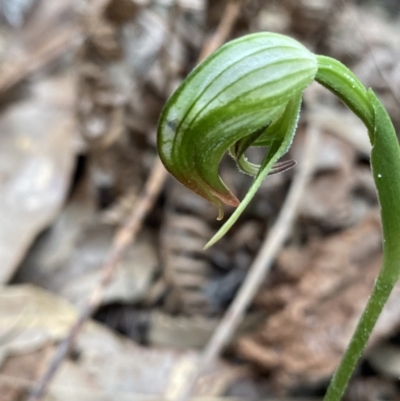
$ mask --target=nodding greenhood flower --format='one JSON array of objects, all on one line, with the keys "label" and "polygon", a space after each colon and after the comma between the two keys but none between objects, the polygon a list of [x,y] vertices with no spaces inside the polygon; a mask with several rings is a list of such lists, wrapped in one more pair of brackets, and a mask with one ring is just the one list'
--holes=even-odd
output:
[{"label": "nodding greenhood flower", "polygon": [[[165,166],[171,174],[183,184],[201,196],[217,205],[220,211],[219,218],[223,216],[221,202],[233,206],[239,206],[239,201],[224,184],[218,173],[219,162],[228,149],[237,161],[239,169],[254,175],[263,170],[263,175],[283,170],[295,163],[278,164],[274,170],[273,165],[289,146],[294,132],[299,113],[302,92],[313,80],[318,69],[316,56],[295,40],[282,35],[271,33],[258,33],[243,37],[225,44],[193,70],[183,83],[169,99],[160,118],[158,132],[158,147],[160,156]],[[247,161],[244,156],[244,151],[250,146],[267,146],[269,150],[261,170]]]},{"label": "nodding greenhood flower", "polygon": [[[314,80],[326,87],[346,104],[364,123],[367,128],[372,146],[371,155],[371,164],[381,209],[383,240],[383,265],[368,303],[340,365],[329,387],[324,401],[339,401],[383,306],[400,276],[400,147],[391,120],[382,104],[371,89],[367,90],[352,72],[338,61],[328,57],[315,55],[293,39],[273,33],[257,33],[240,38],[223,46],[196,68],[192,72],[168,101],[160,118],[158,132],[158,149],[165,166],[181,183],[218,206],[222,217],[222,202],[237,207],[234,213],[205,247],[211,246],[226,233],[252,198],[267,174],[281,171],[294,165],[292,161],[275,164],[289,148],[296,128],[303,90]],[[223,183],[218,174],[219,161],[228,149],[240,169],[255,176],[254,182],[240,204],[238,200]],[[267,151],[261,166],[255,166],[247,161],[244,155],[249,146],[266,146]]]},{"label": "nodding greenhood flower", "polygon": [[[353,73],[337,60],[325,56],[315,55],[294,39],[270,32],[264,32],[245,36],[225,44],[193,70],[167,102],[161,115],[158,128],[158,148],[161,159],[169,172],[183,184],[204,198],[214,203],[219,209],[219,218],[223,217],[222,203],[237,207],[229,219],[205,247],[212,245],[227,232],[248,204],[267,175],[293,167],[294,161],[277,163],[280,157],[287,152],[295,133],[304,89],[314,80],[326,87],[348,105],[362,120],[368,129],[373,147],[371,157],[374,172],[380,170],[380,176],[375,178],[382,209],[398,207],[391,200],[394,196],[382,197],[386,187],[394,185],[382,179],[384,170],[385,179],[391,176],[386,165],[381,165],[388,160],[380,155],[398,151],[398,143],[393,128],[382,122],[390,119],[374,93],[366,89]],[[219,162],[228,150],[243,172],[255,175],[254,181],[241,203],[228,189],[219,176]],[[260,146],[268,148],[263,161],[259,167],[247,161],[245,153],[250,146]],[[393,226],[393,217],[387,220],[387,226]],[[397,153],[391,155],[390,160],[397,161]]]}]

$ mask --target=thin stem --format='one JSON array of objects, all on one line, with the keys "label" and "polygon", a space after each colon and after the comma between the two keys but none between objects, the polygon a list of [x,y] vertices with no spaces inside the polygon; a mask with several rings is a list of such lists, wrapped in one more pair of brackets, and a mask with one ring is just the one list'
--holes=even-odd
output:
[{"label": "thin stem", "polygon": [[329,387],[323,401],[336,401],[340,400],[344,393],[348,383],[359,359],[366,345],[372,331],[394,286],[392,283],[386,283],[382,278],[381,273],[376,281],[372,294],[369,299],[366,307],[359,321],[350,343],[330,383]]},{"label": "thin stem", "polygon": [[393,125],[387,112],[372,90],[366,90],[354,74],[338,61],[327,57],[318,56],[319,69],[315,79],[345,102],[347,106],[357,114],[367,127],[372,146],[371,157],[371,166],[381,208],[381,214],[383,237],[383,264],[375,284],[373,291],[349,345],[331,382],[326,395],[323,401],[340,401],[362,352],[366,345],[381,312],[393,288],[400,276],[400,150],[398,140]]}]

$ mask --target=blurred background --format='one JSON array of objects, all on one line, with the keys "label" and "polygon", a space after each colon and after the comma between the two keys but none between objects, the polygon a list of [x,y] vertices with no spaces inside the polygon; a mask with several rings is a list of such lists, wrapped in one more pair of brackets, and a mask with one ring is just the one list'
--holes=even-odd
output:
[{"label": "blurred background", "polygon": [[[306,92],[296,140],[286,158],[298,160],[298,165],[290,171],[267,178],[249,207],[226,237],[206,252],[202,248],[219,226],[216,209],[177,183],[157,165],[156,132],[158,117],[167,98],[201,58],[216,45],[251,32],[272,31],[293,36],[315,52],[335,57],[350,67],[367,87],[372,87],[388,109],[396,128],[400,128],[400,4],[399,0],[73,0],[0,0],[0,401],[26,401],[49,368],[59,342],[68,337],[79,314],[91,314],[66,357],[59,363],[42,399],[47,401],[142,400],[178,397],[198,357],[236,293],[277,216],[299,166],[306,162],[304,146],[310,130],[318,131],[318,151],[313,155],[313,175],[297,205],[296,221],[286,244],[277,254],[271,270],[221,356],[203,373],[192,394],[196,399],[231,400],[321,400],[368,297],[381,263],[381,231],[377,198],[369,166],[370,145],[363,124],[322,87],[313,84]],[[400,286],[393,293],[346,394],[347,401],[400,400]],[[253,179],[238,172],[228,156],[221,164],[221,174],[236,195],[242,198]],[[125,242],[120,256],[121,236],[113,241],[114,234],[127,222],[132,241]],[[262,160],[260,148],[249,151],[251,160]],[[147,189],[151,176],[156,186]],[[96,288],[101,289],[98,299],[93,295]]]}]

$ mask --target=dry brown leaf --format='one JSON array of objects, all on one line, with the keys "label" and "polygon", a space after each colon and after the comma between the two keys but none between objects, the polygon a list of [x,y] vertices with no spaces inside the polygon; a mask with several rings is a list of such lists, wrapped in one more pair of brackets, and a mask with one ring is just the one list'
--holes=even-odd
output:
[{"label": "dry brown leaf", "polygon": [[[108,400],[134,399],[165,394],[173,396],[182,381],[198,361],[198,353],[190,351],[184,352],[171,349],[162,349],[141,347],[106,328],[93,322],[88,322],[76,342],[74,360],[68,360],[58,372],[50,387],[46,400],[65,401],[73,399],[85,400]],[[47,333],[42,342],[31,347],[30,351],[41,348],[45,348],[64,333],[71,317],[76,315],[76,310],[61,298],[31,286],[3,287],[0,304],[11,311],[28,314],[30,321],[20,321],[19,326],[13,321],[2,321],[2,326],[19,328],[19,337],[28,337],[34,330]],[[48,352],[15,357],[16,353],[25,352],[22,347],[18,351],[9,349],[7,361],[0,370],[0,392],[3,396],[7,392],[26,394],[26,390],[33,387],[32,381],[38,377],[37,371],[45,368],[49,356]],[[205,396],[216,396],[222,394],[228,386],[238,378],[249,373],[245,370],[236,368],[218,360],[201,378],[195,394]],[[24,309],[26,304],[30,305],[29,313]],[[1,313],[2,318],[7,315],[6,310]]]},{"label": "dry brown leaf", "polygon": [[0,283],[9,280],[36,235],[51,222],[64,201],[69,186],[75,158],[74,142],[76,137],[75,121],[73,115],[73,93],[74,79],[66,74],[37,82],[32,88],[32,93],[30,97],[5,109],[0,117],[0,129],[2,133],[0,140],[0,207],[0,258],[2,265],[0,272]]},{"label": "dry brown leaf", "polygon": [[[56,219],[54,224],[40,239],[31,250],[18,273],[17,280],[24,282],[30,282],[63,296],[75,305],[83,305],[94,285],[99,278],[99,273],[108,252],[114,233],[114,228],[101,222],[100,217],[96,211],[91,192],[85,180],[76,190],[74,195],[66,207]],[[151,239],[150,233],[145,233],[128,250],[120,264],[113,281],[108,288],[103,297],[103,303],[118,302],[139,302],[146,294],[158,266],[158,259],[155,246]]]},{"label": "dry brown leaf", "polygon": [[70,326],[76,318],[76,313],[73,307],[69,305],[67,301],[56,297],[49,293],[43,290],[30,285],[21,285],[17,286],[10,286],[0,287],[0,367],[7,356],[32,352],[40,348],[49,343],[59,340],[65,336]]},{"label": "dry brown leaf", "polygon": [[[355,224],[363,218],[367,212],[369,207],[368,203],[354,194],[357,183],[355,177],[356,152],[353,146],[338,138],[325,134],[321,138],[318,154],[315,161],[315,176],[310,183],[307,190],[303,196],[299,212],[303,224],[315,225],[326,231],[330,231],[351,226]],[[291,156],[295,159],[301,158],[303,135],[298,135],[291,150]]]},{"label": "dry brown leaf", "polygon": [[[378,212],[371,213],[357,226],[329,237],[325,240],[316,239],[302,250],[303,257],[299,258],[294,251],[285,256],[288,250],[284,249],[279,259],[279,264],[285,264],[283,271],[296,272],[288,281],[267,290],[259,295],[258,302],[272,313],[261,330],[257,334],[239,340],[238,349],[241,355],[271,371],[275,381],[286,388],[299,385],[316,383],[329,377],[336,367],[346,347],[365,304],[381,264],[381,232]],[[400,295],[400,287],[397,285],[372,335],[372,344],[384,336],[389,335],[400,323],[395,307]]]},{"label": "dry brown leaf", "polygon": [[[55,2],[42,0],[38,2],[35,12],[30,15],[22,29],[10,31],[8,39],[4,45],[4,54],[2,54],[2,64],[0,70],[0,92],[3,93],[13,88],[19,83],[33,73],[47,66],[67,53],[77,45],[82,36],[76,20],[76,16],[73,8],[73,4],[68,0],[59,0]],[[14,4],[14,8],[19,6]]]},{"label": "dry brown leaf", "polygon": [[1,401],[13,401],[27,399],[29,392],[33,387],[34,383],[39,380],[53,350],[53,346],[50,342],[45,345],[41,345],[39,349],[35,351],[18,354],[9,357],[2,365],[0,369],[0,397]]},{"label": "dry brown leaf", "polygon": [[[199,349],[205,347],[212,334],[218,325],[220,319],[214,318],[208,318],[201,316],[172,316],[159,311],[154,311],[151,316],[148,338],[149,343],[153,346],[171,347],[178,349],[188,349],[192,348]],[[240,324],[236,332],[232,337],[235,339],[239,336],[252,332],[263,322],[265,315],[261,312],[255,312],[247,315]]]}]

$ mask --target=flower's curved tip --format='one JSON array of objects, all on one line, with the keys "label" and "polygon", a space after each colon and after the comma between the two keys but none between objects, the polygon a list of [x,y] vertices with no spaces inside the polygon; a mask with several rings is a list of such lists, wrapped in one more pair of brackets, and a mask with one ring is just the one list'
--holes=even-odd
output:
[{"label": "flower's curved tip", "polygon": [[224,212],[223,207],[221,201],[225,204],[231,206],[235,208],[239,206],[240,202],[230,191],[228,195],[224,194],[226,195],[216,194],[214,191],[214,195],[218,197],[218,203],[215,203],[218,209],[218,215],[217,219],[218,221],[222,220],[224,216]]},{"label": "flower's curved tip", "polygon": [[[220,197],[220,199],[218,199],[227,205],[237,208],[240,204],[240,201],[232,194],[231,193],[229,197]],[[219,202],[216,205],[218,209],[218,215],[217,220],[219,221],[223,219],[224,217],[224,212],[223,207],[221,202]]]}]

